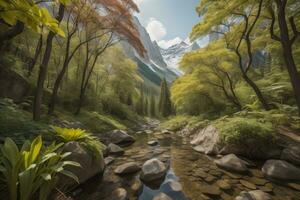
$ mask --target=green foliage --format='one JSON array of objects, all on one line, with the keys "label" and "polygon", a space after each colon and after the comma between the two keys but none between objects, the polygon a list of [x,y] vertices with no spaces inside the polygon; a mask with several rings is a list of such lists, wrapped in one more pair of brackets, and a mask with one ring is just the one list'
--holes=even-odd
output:
[{"label": "green foliage", "polygon": [[223,143],[230,144],[240,145],[246,147],[257,145],[259,146],[273,143],[275,138],[275,130],[271,122],[266,122],[264,123],[254,118],[238,117],[234,117],[232,118],[224,118],[216,122],[216,126],[220,131],[220,136]]},{"label": "green foliage", "polygon": [[101,157],[102,157],[102,150],[106,147],[100,142],[99,138],[96,137],[91,134],[86,132],[85,130],[79,129],[66,128],[56,127],[52,127],[54,130],[54,134],[61,140],[66,143],[69,142],[74,141],[78,142],[91,152],[94,157],[98,159]]},{"label": "green foliage", "polygon": [[58,180],[58,174],[63,174],[72,178],[78,182],[78,178],[74,174],[69,171],[65,170],[65,166],[72,166],[81,167],[78,163],[65,160],[71,153],[62,153],[58,150],[63,144],[56,145],[55,143],[43,149],[43,142],[41,136],[39,136],[31,142],[26,141],[20,151],[14,141],[9,138],[7,138],[1,148],[0,173],[7,187],[7,190],[10,200],[29,200],[37,198],[40,200],[46,200],[49,196],[54,188]]},{"label": "green foliage", "polygon": [[[64,32],[60,29],[57,20],[52,17],[46,7],[41,7],[35,4],[34,0],[11,0],[13,1],[0,0],[0,18],[5,22],[10,25],[14,25],[19,21],[23,22],[26,26],[37,32],[41,32],[42,31],[41,27],[44,26],[50,30],[62,36],[65,36]],[[68,1],[63,0],[62,3],[66,4]]]},{"label": "green foliage", "polygon": [[202,116],[197,116],[181,115],[177,115],[175,116],[170,118],[164,121],[160,124],[160,127],[163,129],[168,129],[173,131],[177,131],[185,127],[186,126],[192,128],[196,126],[200,125],[200,123],[204,123],[203,124],[203,128],[207,122],[205,119],[204,121]]}]

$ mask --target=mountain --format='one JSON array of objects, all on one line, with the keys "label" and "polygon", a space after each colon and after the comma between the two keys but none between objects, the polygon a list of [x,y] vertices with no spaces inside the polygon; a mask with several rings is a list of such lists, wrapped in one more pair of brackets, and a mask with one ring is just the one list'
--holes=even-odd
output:
[{"label": "mountain", "polygon": [[182,75],[182,73],[179,69],[179,63],[184,54],[191,51],[196,50],[200,48],[200,46],[195,42],[190,45],[182,41],[181,43],[177,44],[174,45],[166,49],[161,48],[161,52],[163,57],[169,68],[173,71],[178,75]]},{"label": "mountain", "polygon": [[157,86],[159,86],[162,78],[166,78],[166,80],[170,83],[175,80],[178,75],[173,70],[169,69],[161,53],[160,48],[156,41],[152,42],[150,36],[145,28],[141,24],[137,18],[134,18],[134,22],[139,32],[141,40],[147,52],[144,58],[138,55],[134,49],[129,43],[125,42],[122,43],[123,48],[125,53],[130,57],[137,62],[139,71],[143,78],[153,83]]}]

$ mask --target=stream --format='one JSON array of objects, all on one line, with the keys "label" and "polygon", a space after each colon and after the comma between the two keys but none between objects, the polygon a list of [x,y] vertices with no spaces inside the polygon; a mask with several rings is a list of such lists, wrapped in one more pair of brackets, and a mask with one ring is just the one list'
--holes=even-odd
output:
[{"label": "stream", "polygon": [[[188,199],[195,200],[228,200],[233,199],[242,191],[248,191],[258,189],[267,192],[272,195],[272,199],[277,200],[300,200],[300,192],[280,183],[271,182],[265,179],[260,169],[262,164],[257,162],[257,166],[250,169],[250,175],[243,175],[231,173],[220,169],[214,164],[213,159],[205,155],[198,153],[191,148],[188,139],[173,135],[165,135],[158,132],[149,134],[143,133],[135,134],[136,142],[132,145],[125,148],[125,154],[115,158],[114,162],[108,165],[102,177],[96,177],[91,180],[80,188],[80,192],[73,197],[77,200],[115,200],[110,197],[111,192],[117,188],[123,187],[127,192],[130,200],[138,199],[139,200],[152,200],[154,196],[161,192],[165,193],[174,200],[184,200]],[[139,172],[131,175],[123,176],[119,176],[114,174],[113,170],[118,166],[125,163],[134,161],[142,166],[144,162],[152,158],[157,158],[163,162],[168,166],[168,171],[164,180],[156,185],[145,185],[139,181]],[[150,146],[146,143],[151,140],[159,140],[158,146]],[[225,180],[230,185],[220,187],[219,180]],[[171,182],[177,183],[172,187]]]}]

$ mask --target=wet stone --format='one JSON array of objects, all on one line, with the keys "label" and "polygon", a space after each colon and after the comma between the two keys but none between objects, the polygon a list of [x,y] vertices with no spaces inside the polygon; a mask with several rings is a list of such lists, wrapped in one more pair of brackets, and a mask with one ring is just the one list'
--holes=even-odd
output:
[{"label": "wet stone", "polygon": [[218,179],[214,176],[210,175],[206,177],[205,180],[206,182],[211,183],[215,181],[216,180]]},{"label": "wet stone", "polygon": [[222,175],[223,174],[219,171],[215,170],[210,170],[208,173],[215,176],[219,176],[218,177]]},{"label": "wet stone", "polygon": [[266,184],[268,181],[264,179],[253,177],[252,177],[248,180],[251,182],[255,184],[256,185],[262,186]]},{"label": "wet stone", "polygon": [[240,180],[240,183],[247,188],[254,190],[256,189],[256,186],[254,184],[244,180]]},{"label": "wet stone", "polygon": [[287,184],[290,188],[300,191],[300,184],[292,183],[289,183]]},{"label": "wet stone", "polygon": [[231,189],[231,185],[229,184],[227,180],[219,180],[215,183],[223,190],[230,190]]}]

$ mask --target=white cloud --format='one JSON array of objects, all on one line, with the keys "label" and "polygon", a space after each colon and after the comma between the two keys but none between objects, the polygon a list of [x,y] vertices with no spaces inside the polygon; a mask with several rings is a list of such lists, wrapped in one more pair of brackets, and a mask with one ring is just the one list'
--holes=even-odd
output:
[{"label": "white cloud", "polygon": [[178,44],[182,42],[183,41],[180,37],[176,37],[176,38],[169,40],[162,40],[158,41],[158,45],[163,48],[166,49],[176,44]]},{"label": "white cloud", "polygon": [[150,18],[150,20],[146,28],[146,29],[150,36],[153,41],[155,40],[158,41],[162,39],[167,33],[167,31],[164,25],[158,20],[154,18]]}]

